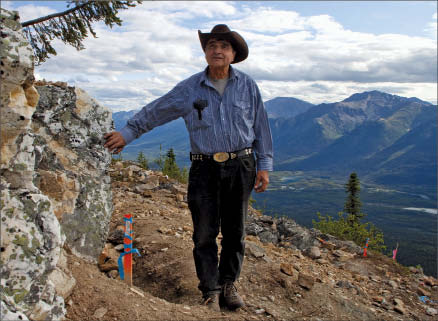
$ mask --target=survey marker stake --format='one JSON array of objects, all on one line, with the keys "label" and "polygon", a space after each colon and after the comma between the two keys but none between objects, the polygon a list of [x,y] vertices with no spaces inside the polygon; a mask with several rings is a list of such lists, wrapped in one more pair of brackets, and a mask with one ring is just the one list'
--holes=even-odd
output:
[{"label": "survey marker stake", "polygon": [[125,224],[124,227],[124,252],[120,256],[118,260],[119,274],[121,279],[125,281],[128,285],[132,286],[132,253],[136,253],[139,256],[141,256],[138,249],[132,249],[133,239],[133,225],[132,214],[124,214],[124,220]]},{"label": "survey marker stake", "polygon": [[363,257],[367,257],[367,252],[369,240],[369,237],[368,239],[367,237],[366,242],[364,249]]}]

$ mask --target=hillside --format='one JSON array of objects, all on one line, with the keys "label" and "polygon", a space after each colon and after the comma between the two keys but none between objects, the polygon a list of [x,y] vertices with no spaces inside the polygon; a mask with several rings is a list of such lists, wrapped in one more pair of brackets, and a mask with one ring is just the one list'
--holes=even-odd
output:
[{"label": "hillside", "polygon": [[[341,242],[315,231],[304,229],[290,220],[269,218],[251,209],[247,224],[246,255],[242,273],[237,286],[247,303],[246,307],[237,312],[223,311],[215,313],[199,305],[200,299],[192,255],[192,227],[190,215],[187,208],[185,186],[167,179],[157,172],[145,171],[134,165],[118,162],[109,171],[112,178],[112,187],[114,211],[111,219],[109,236],[104,252],[99,261],[101,272],[95,264],[88,263],[72,255],[68,256],[69,265],[78,283],[67,302],[67,320],[219,320],[289,320],[293,319],[308,320],[398,320],[402,319],[433,320],[437,311],[437,303],[422,303],[418,298],[418,292],[434,300],[438,300],[438,283],[436,279],[424,276],[418,269],[401,267],[388,258],[370,253],[366,259],[361,254],[359,248],[348,242]],[[134,288],[129,287],[117,277],[116,264],[119,255],[114,247],[121,243],[122,215],[130,212],[134,217],[134,246],[143,256],[134,258]],[[318,241],[316,237],[326,239],[325,244]]]},{"label": "hillside", "polygon": [[[274,147],[276,152],[276,170],[307,170],[335,173],[345,173],[345,171],[359,171],[361,176],[369,175],[368,178],[387,184],[426,184],[434,185],[436,181],[436,144],[429,138],[436,136],[436,127],[433,122],[437,120],[437,110],[435,106],[415,98],[406,98],[375,91],[371,91],[353,95],[342,102],[318,105],[291,119],[275,120],[273,128]],[[381,176],[388,176],[386,164],[382,158],[385,154],[393,162],[391,167],[395,172],[393,177],[398,176],[396,181]],[[416,173],[417,181],[412,180],[412,170]],[[411,149],[416,152],[404,153]],[[381,160],[376,163],[377,157]],[[426,136],[422,131],[427,132]]]}]

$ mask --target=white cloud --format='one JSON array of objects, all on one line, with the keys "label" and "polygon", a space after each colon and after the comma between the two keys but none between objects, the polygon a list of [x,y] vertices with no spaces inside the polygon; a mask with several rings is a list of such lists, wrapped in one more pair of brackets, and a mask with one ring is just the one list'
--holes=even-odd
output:
[{"label": "white cloud", "polygon": [[292,11],[274,10],[267,8],[260,8],[259,10],[255,11],[247,9],[240,14],[238,19],[230,20],[227,23],[234,28],[232,29],[250,31],[259,33],[263,32],[274,33],[296,30],[304,30],[305,19],[296,12]]},{"label": "white cloud", "polygon": [[428,23],[428,24],[424,31],[429,34],[430,36],[436,40],[437,38],[438,27],[437,18],[437,13],[434,13],[432,17],[432,21],[433,19],[434,21]]},{"label": "white cloud", "polygon": [[[294,12],[294,19],[300,23],[294,24],[296,31],[291,27],[278,28],[274,25],[273,30],[278,31],[273,33],[261,35],[251,31],[243,31],[242,35],[248,40],[250,49],[250,59],[241,65],[245,71],[259,79],[284,81],[291,80],[302,80],[313,81],[320,80],[343,81],[372,82],[393,81],[408,82],[436,82],[436,43],[431,39],[394,34],[377,35],[346,30],[330,16],[324,15],[305,17],[296,16]],[[269,19],[276,20],[275,16],[283,17],[286,13],[282,11],[268,11]],[[248,16],[261,18],[265,14],[266,9],[256,10]],[[239,25],[244,28],[248,19],[244,17]],[[239,20],[229,20],[230,24],[239,24]],[[253,30],[258,28],[245,28]]]},{"label": "white cloud", "polygon": [[[20,21],[23,22],[41,17],[57,12],[57,11],[52,8],[50,8],[46,6],[40,6],[32,4],[30,4],[26,5],[20,6],[18,10],[20,15]],[[2,7],[8,10],[16,10],[18,9],[14,9],[17,7],[18,3],[13,3],[3,2],[7,5],[5,7],[2,3]]]},{"label": "white cloud", "polygon": [[396,95],[408,97],[419,97],[423,100],[436,103],[437,84],[427,83],[423,83],[419,86],[414,83],[406,83],[402,84],[394,82],[360,83],[354,82],[340,82],[320,81],[316,82],[306,81],[289,81],[281,82],[264,80],[258,82],[261,89],[263,100],[266,101],[280,96],[287,97],[294,97],[314,104],[338,102],[350,96],[355,93],[374,90],[377,90]]}]

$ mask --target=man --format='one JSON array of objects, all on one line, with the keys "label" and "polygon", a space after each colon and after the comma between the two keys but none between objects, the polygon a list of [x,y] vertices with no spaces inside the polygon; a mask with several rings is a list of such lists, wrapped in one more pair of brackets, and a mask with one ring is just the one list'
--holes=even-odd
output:
[{"label": "man", "polygon": [[[250,193],[254,186],[256,192],[264,192],[269,182],[268,171],[272,171],[273,165],[272,139],[267,116],[258,87],[250,77],[230,66],[247,58],[249,50],[244,39],[236,32],[232,31],[225,25],[217,25],[208,33],[197,32],[209,67],[181,82],[167,94],[147,105],[129,120],[121,131],[109,133],[104,136],[106,140],[105,147],[118,153],[134,139],[158,126],[180,117],[184,118],[190,136],[192,164],[190,168],[188,190],[188,203],[192,217],[194,229],[193,237],[194,245],[193,252],[197,275],[200,281],[198,288],[203,292],[203,303],[213,310],[220,311],[219,303],[232,310],[242,307],[244,303],[233,284],[239,277],[244,256],[245,221]],[[216,239],[220,229],[222,234],[220,259],[218,262],[218,250]],[[257,166],[254,156],[254,151],[257,158]]]}]

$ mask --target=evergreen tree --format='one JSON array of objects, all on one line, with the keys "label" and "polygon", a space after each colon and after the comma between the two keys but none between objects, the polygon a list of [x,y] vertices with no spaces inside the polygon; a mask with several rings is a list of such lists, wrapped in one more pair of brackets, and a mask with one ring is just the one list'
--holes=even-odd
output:
[{"label": "evergreen tree", "polygon": [[69,0],[67,7],[70,9],[28,21],[22,23],[23,29],[33,49],[37,64],[40,64],[46,60],[49,54],[56,55],[56,50],[51,46],[51,41],[57,38],[79,50],[84,49],[83,40],[87,37],[89,32],[96,38],[96,33],[92,27],[92,23],[98,21],[103,21],[107,26],[111,27],[115,24],[120,26],[122,21],[117,15],[119,10],[137,6],[134,2],[141,3],[141,1],[113,1]]},{"label": "evergreen tree", "polygon": [[360,182],[355,171],[350,174],[349,182],[345,185],[345,190],[348,195],[344,205],[344,212],[349,214],[349,221],[352,223],[359,223],[364,216],[364,215],[361,211],[361,202],[359,198],[360,188]]},{"label": "evergreen tree", "polygon": [[359,197],[360,187],[360,183],[356,173],[352,172],[350,175],[349,181],[345,186],[345,190],[348,195],[344,207],[344,212],[339,212],[337,220],[328,215],[326,216],[317,213],[318,221],[312,220],[313,226],[318,229],[323,233],[329,234],[344,240],[349,240],[354,241],[357,245],[362,246],[364,245],[367,238],[369,238],[369,245],[370,249],[376,250],[381,252],[386,249],[383,232],[372,224],[371,222],[363,223],[360,221],[364,216],[360,209],[361,209],[361,203]]},{"label": "evergreen tree", "polygon": [[167,153],[166,156],[167,156],[165,160],[164,161],[163,170],[163,174],[168,175],[170,178],[179,179],[181,174],[178,166],[176,162],[175,154],[174,153],[173,148],[170,148]]},{"label": "evergreen tree", "polygon": [[139,163],[140,167],[146,170],[149,169],[148,162],[146,158],[143,153],[143,152],[140,151],[137,158],[137,162]]},{"label": "evergreen tree", "polygon": [[160,171],[164,172],[163,171],[164,165],[164,160],[165,162],[164,156],[162,154],[162,146],[160,143],[160,146],[159,157],[156,159],[154,161],[158,167]]},{"label": "evergreen tree", "polygon": [[182,183],[186,184],[188,183],[189,171],[187,167],[184,167],[180,172],[180,176],[179,181]]}]

